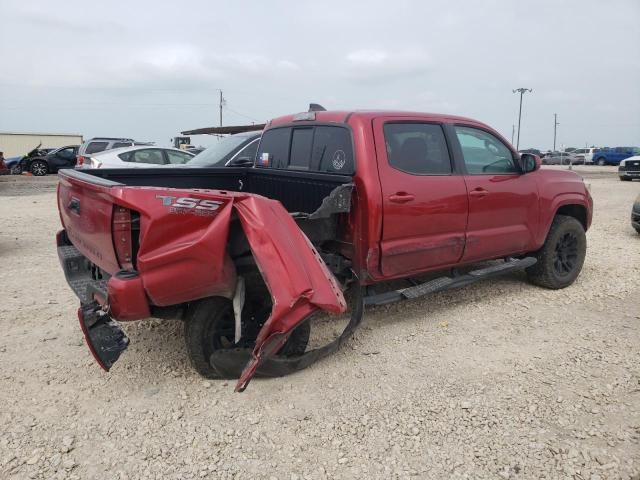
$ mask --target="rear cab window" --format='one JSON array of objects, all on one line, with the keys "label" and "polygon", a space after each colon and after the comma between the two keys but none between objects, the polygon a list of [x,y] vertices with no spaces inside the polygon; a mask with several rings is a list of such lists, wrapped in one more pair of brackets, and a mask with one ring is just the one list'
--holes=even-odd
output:
[{"label": "rear cab window", "polygon": [[322,125],[302,125],[294,126],[275,127],[264,132],[258,150],[256,166],[280,169],[299,170],[347,175],[352,175],[355,171],[355,164],[350,130],[344,126]]}]

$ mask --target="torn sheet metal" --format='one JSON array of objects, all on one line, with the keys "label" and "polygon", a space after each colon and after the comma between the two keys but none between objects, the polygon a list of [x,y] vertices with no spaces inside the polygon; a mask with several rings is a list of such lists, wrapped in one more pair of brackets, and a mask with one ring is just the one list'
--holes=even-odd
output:
[{"label": "torn sheet metal", "polygon": [[279,201],[251,195],[235,201],[234,205],[258,267],[272,296],[273,304],[271,315],[263,326],[258,335],[252,357],[243,372],[236,387],[237,392],[244,390],[262,362],[279,351],[286,342],[292,330],[316,310],[321,309],[337,314],[346,311],[347,305],[337,281],[327,268],[317,251]]}]

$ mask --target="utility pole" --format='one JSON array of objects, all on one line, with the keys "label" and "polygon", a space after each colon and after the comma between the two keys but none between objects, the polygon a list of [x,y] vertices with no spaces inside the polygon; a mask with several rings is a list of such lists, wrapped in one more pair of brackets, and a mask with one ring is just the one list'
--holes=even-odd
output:
[{"label": "utility pole", "polygon": [[516,150],[519,150],[519,145],[520,133],[521,125],[522,103],[524,93],[528,92],[532,92],[532,89],[524,88],[520,87],[522,88],[515,89],[514,88],[513,93],[519,92],[520,94],[519,114],[518,121],[518,128],[517,139]]},{"label": "utility pole", "polygon": [[225,101],[223,97],[223,93],[221,89],[219,89],[219,126],[222,127],[222,112]]},{"label": "utility pole", "polygon": [[557,120],[557,113],[554,113],[554,132],[553,151],[557,150],[556,149],[556,145],[557,131],[557,126],[559,126],[560,125],[558,121]]},{"label": "utility pole", "polygon": [[512,124],[512,129],[511,144],[515,143],[514,142],[515,130],[515,124]]}]

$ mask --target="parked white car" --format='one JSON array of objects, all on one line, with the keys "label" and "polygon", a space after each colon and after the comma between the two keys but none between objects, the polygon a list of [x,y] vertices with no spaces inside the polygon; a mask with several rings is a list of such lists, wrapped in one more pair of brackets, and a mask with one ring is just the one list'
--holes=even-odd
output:
[{"label": "parked white car", "polygon": [[597,152],[598,148],[592,148],[583,148],[577,149],[572,152],[575,156],[582,160],[587,164],[592,164],[594,155]]},{"label": "parked white car", "polygon": [[85,160],[82,165],[77,165],[76,168],[152,168],[167,165],[181,165],[192,159],[195,155],[186,151],[173,148],[167,148],[152,146],[135,146],[131,147],[118,148],[104,151],[85,156]]}]

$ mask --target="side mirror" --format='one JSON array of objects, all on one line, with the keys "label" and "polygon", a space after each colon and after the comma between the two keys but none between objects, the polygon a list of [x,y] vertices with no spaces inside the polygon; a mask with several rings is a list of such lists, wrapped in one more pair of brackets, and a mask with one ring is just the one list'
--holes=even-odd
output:
[{"label": "side mirror", "polygon": [[541,159],[536,155],[528,153],[523,153],[520,157],[520,163],[523,173],[529,173],[540,169],[541,163]]}]

